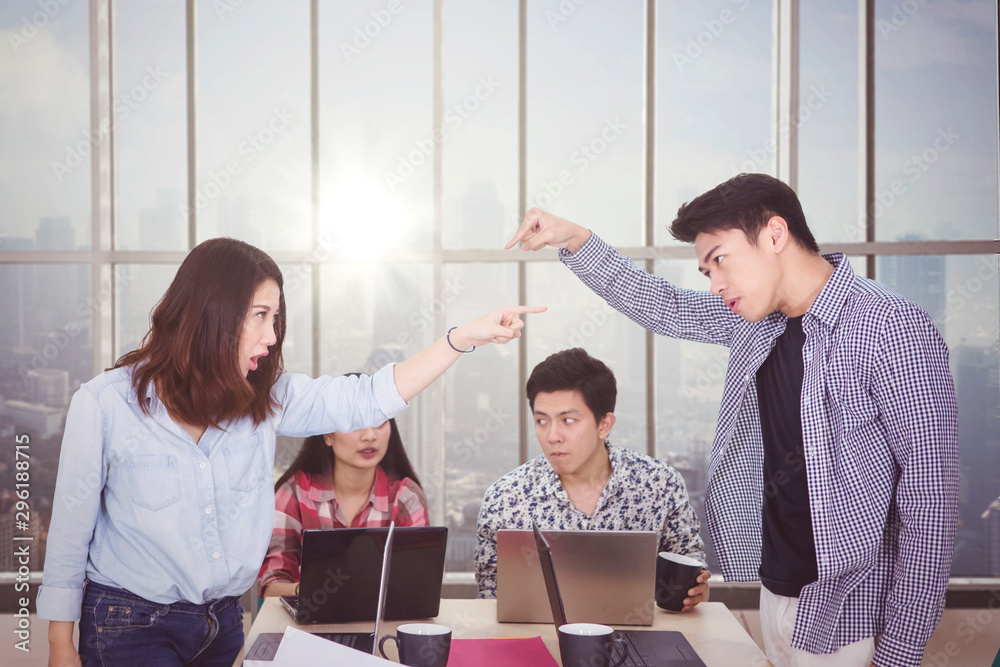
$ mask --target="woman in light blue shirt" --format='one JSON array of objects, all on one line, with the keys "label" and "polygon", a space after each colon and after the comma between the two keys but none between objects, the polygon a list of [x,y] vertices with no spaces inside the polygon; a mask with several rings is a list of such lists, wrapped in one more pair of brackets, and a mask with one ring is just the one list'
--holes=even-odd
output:
[{"label": "woman in light blue shirt", "polygon": [[[521,335],[521,314],[545,309],[524,307],[501,308],[455,329],[407,361],[385,367],[371,376],[310,378],[282,372],[281,348],[286,333],[281,273],[271,258],[258,249],[233,239],[212,239],[192,250],[152,314],[152,324],[139,349],[123,356],[113,368],[81,386],[73,398],[66,420],[43,577],[37,600],[38,615],[49,620],[50,667],[89,665],[231,665],[243,644],[241,594],[252,585],[268,546],[273,524],[273,460],[276,435],[303,436],[375,426],[401,412],[413,398],[472,346],[506,342]],[[80,619],[79,651],[72,643],[73,623]]]}]

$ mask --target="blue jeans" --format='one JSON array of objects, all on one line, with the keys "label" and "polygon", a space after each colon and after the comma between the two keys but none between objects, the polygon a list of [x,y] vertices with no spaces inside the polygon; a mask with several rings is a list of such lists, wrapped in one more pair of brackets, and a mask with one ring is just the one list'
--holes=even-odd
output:
[{"label": "blue jeans", "polygon": [[231,667],[244,643],[243,626],[243,609],[238,597],[227,597],[200,605],[184,602],[169,604],[153,603],[126,590],[88,582],[85,591],[80,622],[79,651],[83,667],[115,667],[127,665],[141,665],[145,667]]}]

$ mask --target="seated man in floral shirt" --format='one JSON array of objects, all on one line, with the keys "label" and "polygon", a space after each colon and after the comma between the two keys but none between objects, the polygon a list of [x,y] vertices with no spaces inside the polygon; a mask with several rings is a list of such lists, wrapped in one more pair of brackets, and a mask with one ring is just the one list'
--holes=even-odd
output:
[{"label": "seated man in floral shirt", "polygon": [[[533,520],[543,530],[609,530],[654,531],[659,534],[659,550],[683,554],[704,562],[705,555],[698,520],[689,502],[683,477],[669,465],[628,448],[612,446],[606,441],[615,422],[616,380],[606,364],[589,356],[582,348],[556,352],[535,367],[527,383],[527,394],[535,421],[536,435],[544,453],[500,478],[487,490],[478,519],[476,555],[478,598],[496,597],[496,536],[499,529],[530,529]],[[709,572],[705,570],[685,601],[685,612],[707,598]]]}]

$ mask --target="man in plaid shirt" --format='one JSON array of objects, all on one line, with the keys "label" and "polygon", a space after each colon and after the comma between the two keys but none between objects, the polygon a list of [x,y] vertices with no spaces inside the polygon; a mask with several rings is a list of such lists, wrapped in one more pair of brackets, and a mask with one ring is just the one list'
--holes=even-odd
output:
[{"label": "man in plaid shirt", "polygon": [[534,208],[507,247],[520,242],[524,251],[557,246],[562,261],[589,287],[621,312],[654,333],[730,347],[729,364],[710,465],[706,507],[708,522],[726,581],[761,580],[761,619],[767,655],[775,665],[836,665],[919,666],[926,644],[942,616],[958,517],[957,405],[946,345],[925,311],[880,284],[855,275],[844,254],[820,255],[795,193],[786,184],[763,174],[742,174],[681,206],[670,232],[680,240],[694,243],[700,270],[710,281],[710,291],[684,290],[642,270],[587,229]]}]

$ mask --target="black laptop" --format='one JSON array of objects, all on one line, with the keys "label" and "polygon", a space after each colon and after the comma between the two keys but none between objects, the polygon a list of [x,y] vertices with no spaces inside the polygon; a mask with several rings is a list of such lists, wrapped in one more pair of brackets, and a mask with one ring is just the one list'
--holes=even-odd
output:
[{"label": "black laptop", "polygon": [[[359,632],[349,633],[313,633],[323,638],[363,652],[377,656],[376,649],[381,626],[384,617],[390,566],[390,554],[393,548],[395,528],[394,522],[390,522],[383,551],[380,560],[380,577],[374,633]],[[283,633],[261,633],[247,652],[243,662],[244,667],[254,667],[267,664],[273,661],[283,637]]]},{"label": "black laptop", "polygon": [[[700,659],[682,633],[675,631],[641,630],[631,630],[627,631],[615,630],[615,637],[623,640],[628,645],[628,656],[622,664],[637,667],[706,667],[704,662]],[[567,623],[561,595],[553,563],[550,545],[534,523],[533,529],[543,575],[556,628]]]},{"label": "black laptop", "polygon": [[[308,530],[302,532],[300,595],[280,597],[282,603],[299,624],[360,622],[375,620],[377,615],[382,557],[389,528],[354,528],[350,529]],[[410,620],[436,617],[439,610],[447,541],[447,527],[395,527],[390,559],[385,611],[385,620]]]}]

